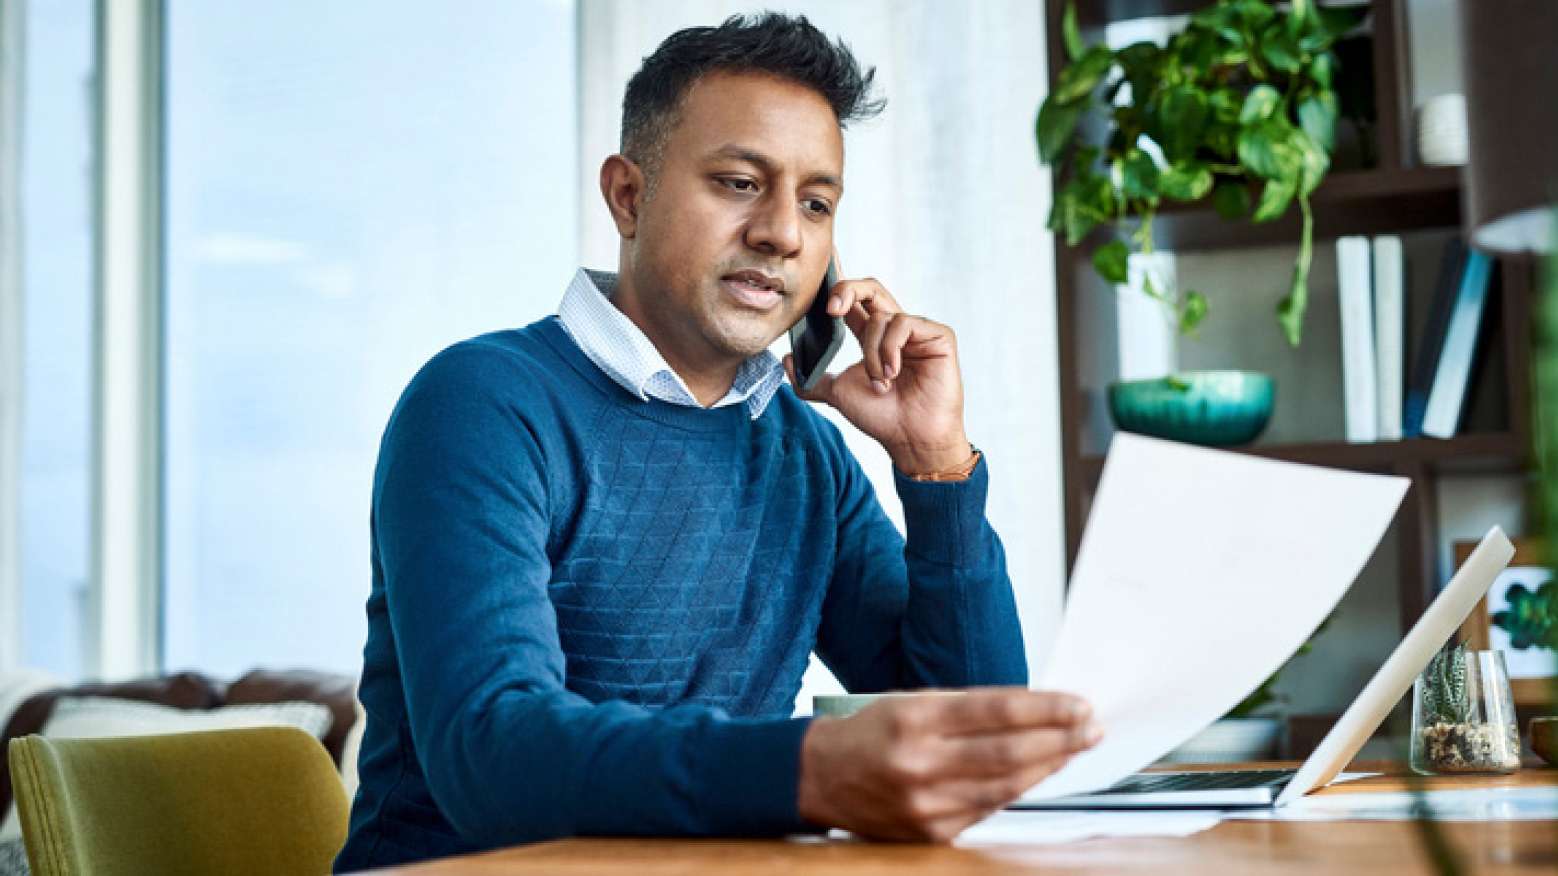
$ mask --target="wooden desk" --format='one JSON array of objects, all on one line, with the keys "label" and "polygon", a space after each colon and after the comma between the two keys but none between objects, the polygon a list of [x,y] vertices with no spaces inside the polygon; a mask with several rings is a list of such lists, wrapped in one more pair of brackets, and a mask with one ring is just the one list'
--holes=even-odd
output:
[{"label": "wooden desk", "polygon": [[[721,874],[743,872],[909,876],[918,873],[1207,873],[1223,876],[1302,873],[1358,874],[1427,872],[1418,826],[1408,822],[1287,822],[1229,821],[1189,838],[1112,838],[1045,846],[1003,846],[972,848],[827,840],[708,840],[572,839],[441,860],[379,872],[411,876],[489,876],[493,874]],[[1460,855],[1468,874],[1558,873],[1558,822],[1441,823],[1441,828]],[[1528,768],[1510,777],[1429,778],[1427,788],[1550,787],[1558,794],[1558,770]],[[1404,789],[1400,764],[1362,763],[1350,769],[1387,772],[1386,776],[1346,783],[1318,793],[1335,794]]]}]

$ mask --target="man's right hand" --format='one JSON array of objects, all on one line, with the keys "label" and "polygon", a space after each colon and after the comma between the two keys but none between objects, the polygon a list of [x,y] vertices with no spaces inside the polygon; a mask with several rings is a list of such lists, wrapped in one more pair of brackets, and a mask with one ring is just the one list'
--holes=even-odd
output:
[{"label": "man's right hand", "polygon": [[1090,748],[1102,738],[1102,729],[1091,720],[1091,708],[1083,699],[1067,694],[1031,691],[1024,688],[978,688],[959,695],[882,698],[849,718],[815,718],[803,739],[798,800],[800,816],[816,825],[842,828],[870,838],[946,842],[1061,768],[1075,754]]}]

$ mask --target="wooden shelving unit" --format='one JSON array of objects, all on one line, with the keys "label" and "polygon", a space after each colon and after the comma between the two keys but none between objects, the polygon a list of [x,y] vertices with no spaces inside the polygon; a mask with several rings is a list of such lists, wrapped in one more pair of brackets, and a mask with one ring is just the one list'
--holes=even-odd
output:
[{"label": "wooden shelving unit", "polygon": [[[1535,273],[1529,258],[1501,258],[1497,313],[1499,346],[1485,354],[1502,358],[1504,421],[1496,431],[1468,433],[1449,440],[1419,439],[1371,444],[1321,442],[1252,446],[1240,451],[1267,457],[1355,470],[1395,473],[1412,481],[1399,518],[1399,596],[1403,628],[1417,618],[1436,591],[1442,574],[1438,561],[1437,477],[1448,472],[1519,472],[1529,467],[1530,308]],[[1459,168],[1417,167],[1410,148],[1411,86],[1406,37],[1406,0],[1376,0],[1370,3],[1379,167],[1331,174],[1313,197],[1317,248],[1342,235],[1456,228],[1461,222],[1461,176]],[[1083,385],[1080,354],[1091,337],[1079,303],[1078,275],[1086,266],[1086,248],[1072,249],[1056,238],[1058,343],[1068,569],[1075,562],[1090,497],[1102,472],[1103,458],[1087,453],[1085,411],[1103,387]],[[1300,228],[1296,208],[1280,221],[1261,226],[1225,222],[1202,203],[1167,207],[1156,218],[1153,232],[1161,250],[1203,251],[1297,242]],[[1078,15],[1086,42],[1101,41],[1104,23],[1141,17],[1183,14],[1203,7],[1211,0],[1077,0]],[[1065,63],[1060,37],[1065,0],[1046,0],[1051,83]]]}]

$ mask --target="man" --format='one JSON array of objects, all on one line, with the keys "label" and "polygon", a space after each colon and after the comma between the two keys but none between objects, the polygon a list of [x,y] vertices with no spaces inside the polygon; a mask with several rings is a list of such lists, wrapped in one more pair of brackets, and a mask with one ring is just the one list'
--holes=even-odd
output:
[{"label": "man", "polygon": [[[829,313],[845,316],[865,359],[798,399],[768,347],[808,310],[824,275],[843,186],[843,125],[881,110],[852,55],[802,19],[772,14],[672,34],[627,85],[621,151],[601,166],[601,190],[621,237],[619,274],[579,272],[554,318],[461,343],[435,357],[405,390],[383,437],[373,492],[373,584],[361,698],[369,715],[349,839],[336,866],[362,868],[571,835],[774,835],[836,826],[877,838],[946,840],[1054,771],[1100,736],[1080,699],[1027,691],[1024,652],[1001,544],[985,519],[986,462],[965,436],[956,341],[950,328],[904,312],[875,280],[845,280],[830,288]],[[852,691],[999,685],[958,696],[886,699],[847,719],[790,719],[792,705],[813,649]],[[827,403],[890,452],[907,523],[907,541],[888,520],[840,433],[806,402]]]}]

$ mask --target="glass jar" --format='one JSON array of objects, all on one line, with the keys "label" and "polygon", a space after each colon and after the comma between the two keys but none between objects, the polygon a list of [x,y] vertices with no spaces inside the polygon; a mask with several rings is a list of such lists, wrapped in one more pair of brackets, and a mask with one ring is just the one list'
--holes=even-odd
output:
[{"label": "glass jar", "polygon": [[1414,683],[1410,765],[1415,772],[1426,775],[1478,773],[1507,774],[1520,768],[1521,742],[1503,655],[1501,651],[1470,651],[1459,648],[1438,653]]}]

